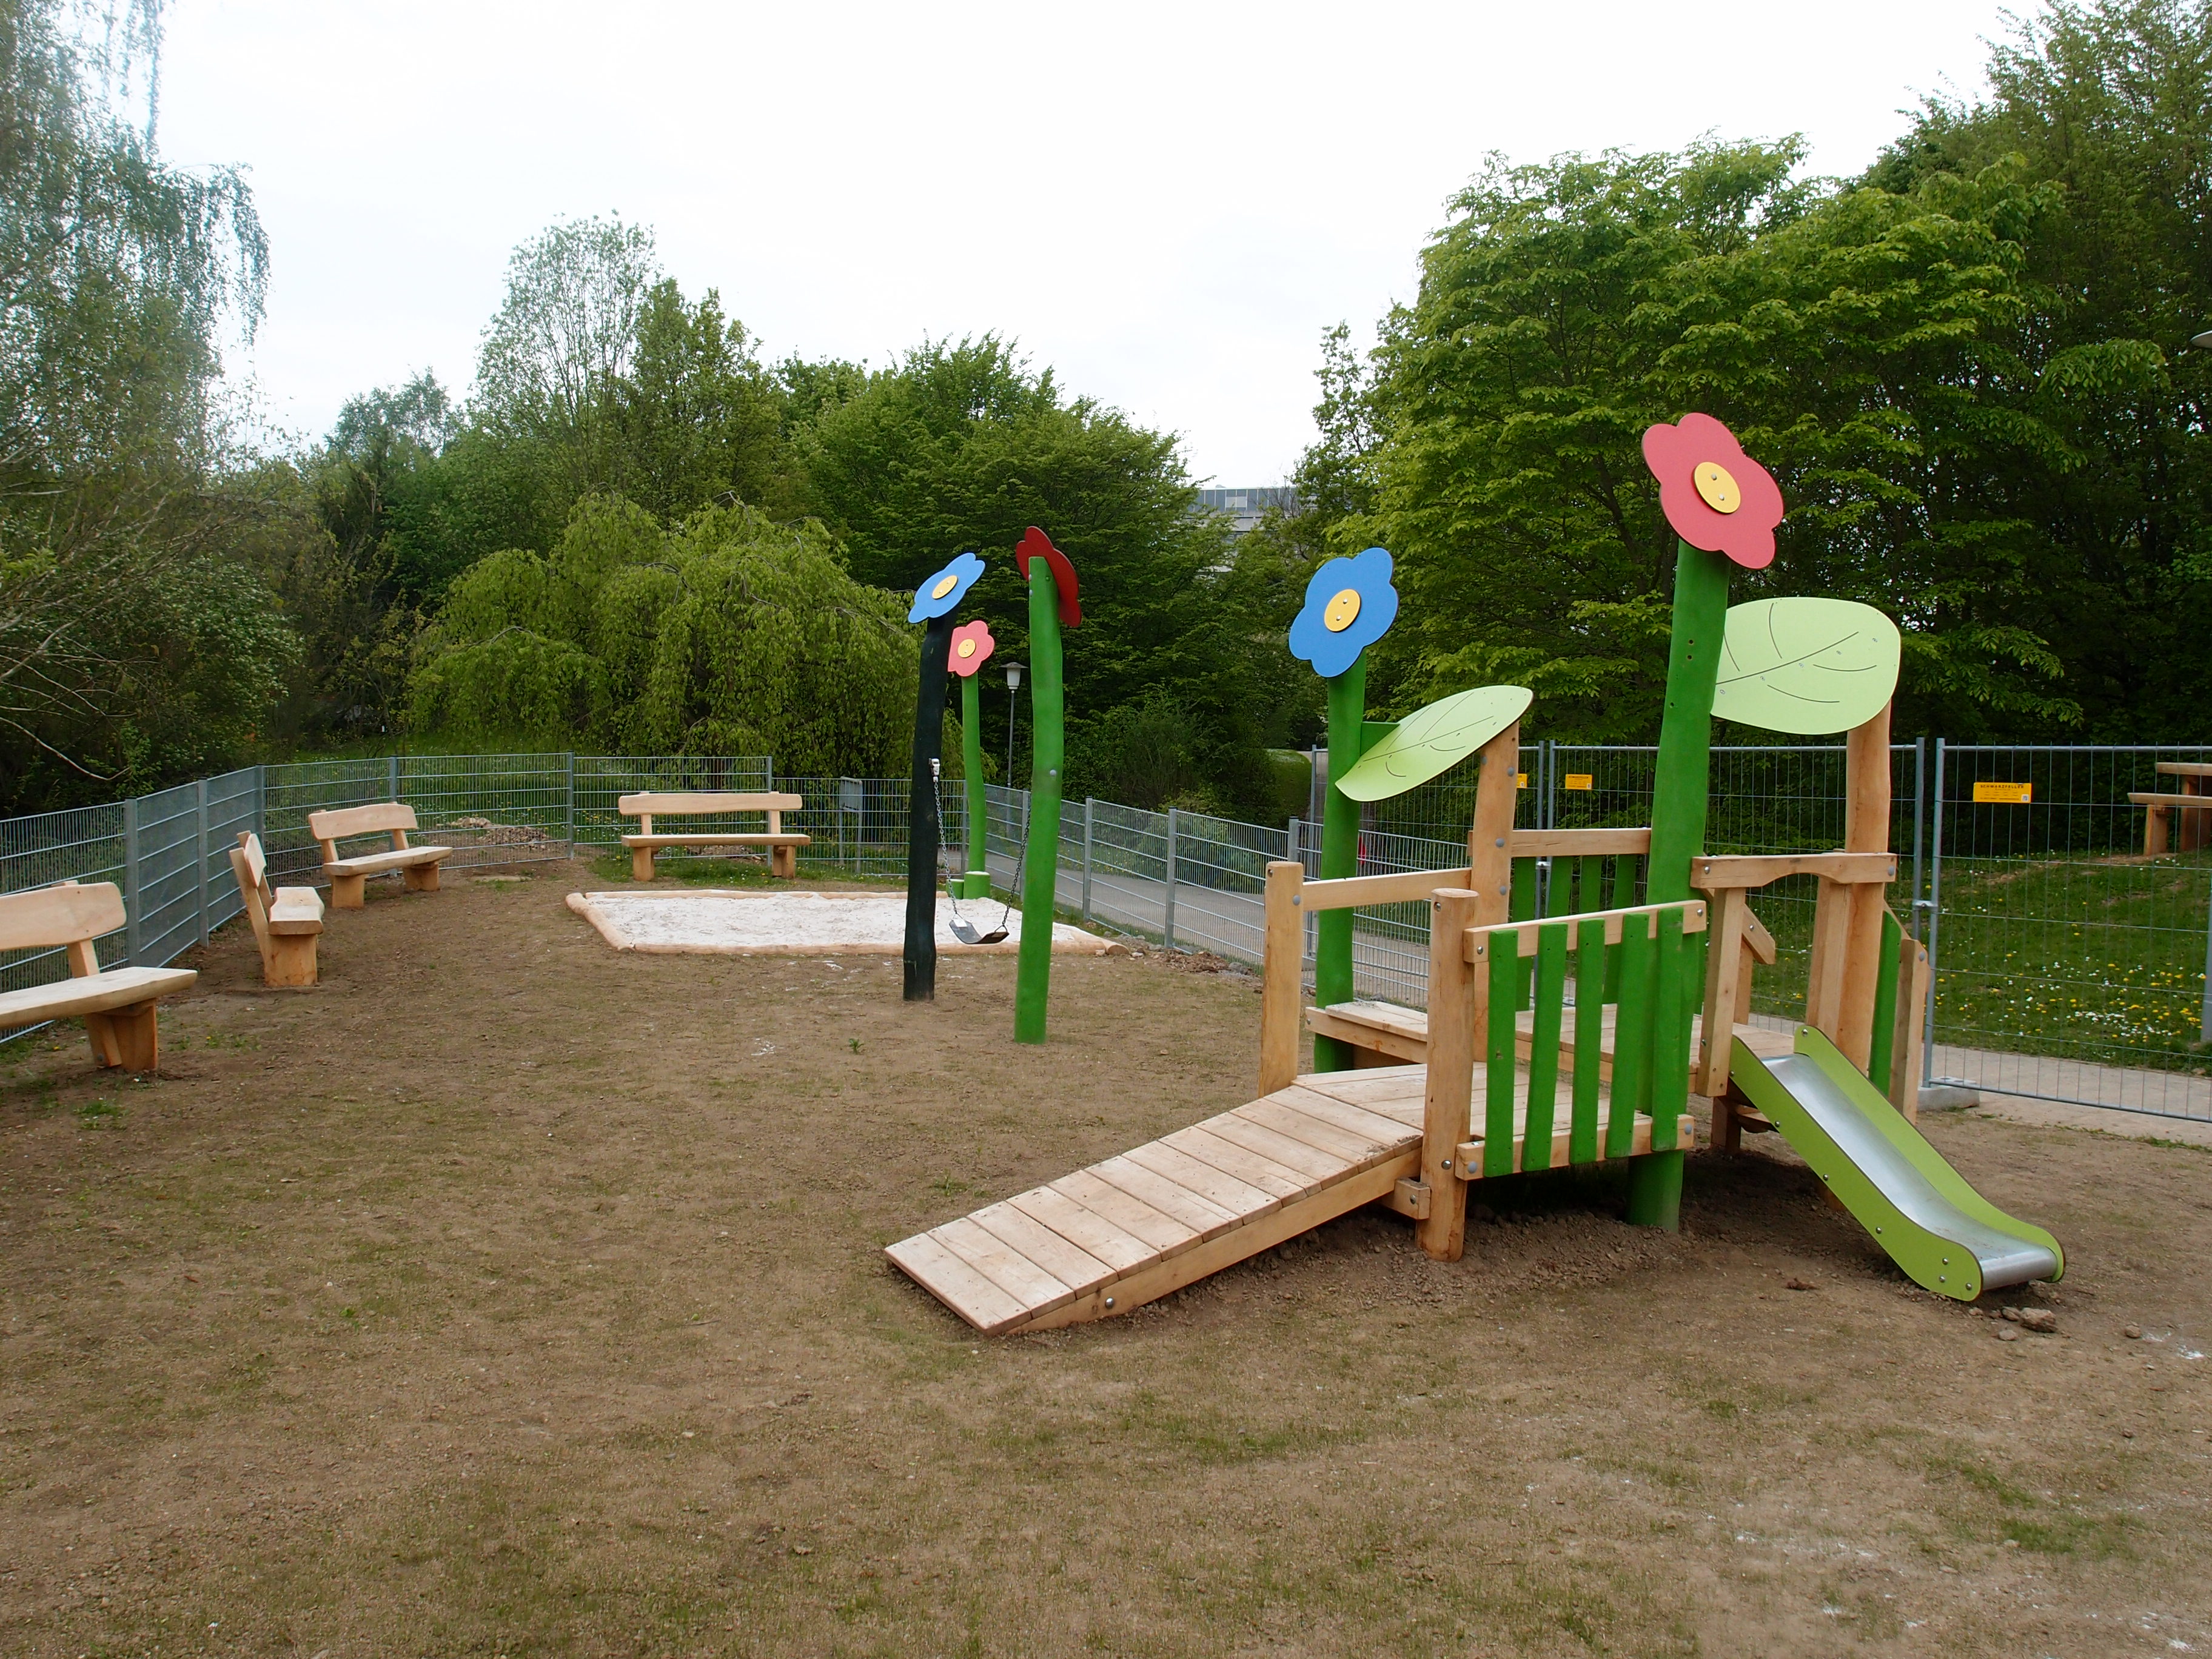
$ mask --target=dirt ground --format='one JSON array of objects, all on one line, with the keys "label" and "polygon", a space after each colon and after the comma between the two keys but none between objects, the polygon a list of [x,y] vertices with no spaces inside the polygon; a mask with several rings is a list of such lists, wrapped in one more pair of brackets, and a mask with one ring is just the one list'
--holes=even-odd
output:
[{"label": "dirt ground", "polygon": [[1246,1099],[1256,1054],[1256,982],[1139,957],[1057,961],[1051,1045],[1011,1042],[1011,961],[947,963],[934,1006],[902,1005],[895,960],[617,956],[562,902],[592,872],[562,865],[331,915],[316,990],[264,992],[249,938],[228,931],[204,953],[201,985],[166,1015],[162,1073],[143,1083],[96,1073],[76,1029],[9,1047],[0,1072],[0,1650],[20,1655],[1224,1655],[2150,1654],[2212,1644],[2207,1492],[2212,1157],[2197,1150],[1949,1115],[1929,1125],[1936,1143],[1998,1205],[2051,1226],[2070,1252],[2064,1285],[2007,1299],[2055,1308],[2057,1334],[2039,1334],[1911,1288],[1770,1139],[1739,1158],[1693,1157],[1680,1235],[1628,1229],[1617,1181],[1554,1176],[1487,1190],[1462,1263],[1430,1264],[1395,1216],[1364,1212],[1124,1319],[1024,1340],[977,1338],[886,1264],[884,1243]]}]

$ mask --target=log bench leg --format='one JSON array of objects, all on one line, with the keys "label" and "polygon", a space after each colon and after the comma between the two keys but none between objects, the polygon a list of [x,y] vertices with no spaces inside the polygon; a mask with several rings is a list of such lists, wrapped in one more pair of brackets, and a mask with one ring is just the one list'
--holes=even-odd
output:
[{"label": "log bench leg", "polygon": [[422,892],[435,892],[440,890],[439,866],[434,863],[403,867],[402,872],[404,887],[408,890]]},{"label": "log bench leg", "polygon": [[100,1066],[137,1072],[153,1072],[158,1066],[158,1033],[155,1002],[149,1001],[135,1006],[82,1017],[96,1060]]},{"label": "log bench leg", "polygon": [[331,908],[365,908],[365,876],[356,873],[333,873]]},{"label": "log bench leg", "polygon": [[771,876],[787,879],[796,879],[796,848],[790,846],[774,846],[770,849]]},{"label": "log bench leg", "polygon": [[307,987],[317,984],[319,934],[277,935],[271,937],[270,955],[264,976],[266,983],[272,987]]},{"label": "log bench leg", "polygon": [[632,879],[638,881],[649,881],[654,878],[654,860],[656,849],[650,848],[635,848],[631,849],[632,863]]}]

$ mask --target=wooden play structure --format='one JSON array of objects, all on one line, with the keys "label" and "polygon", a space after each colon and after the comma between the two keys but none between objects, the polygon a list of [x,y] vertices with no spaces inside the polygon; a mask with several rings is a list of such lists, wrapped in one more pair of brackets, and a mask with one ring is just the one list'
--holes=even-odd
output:
[{"label": "wooden play structure", "polygon": [[2158,775],[2178,778],[2179,788],[2170,792],[2130,792],[2130,802],[2147,808],[2143,849],[2145,856],[2202,850],[2212,838],[2212,793],[2207,793],[2206,781],[2212,778],[2212,763],[2159,762],[2154,768]]},{"label": "wooden play structure", "polygon": [[148,1073],[159,1065],[156,1003],[193,985],[195,970],[145,967],[100,968],[94,941],[125,927],[126,913],[120,891],[113,883],[65,883],[0,896],[0,951],[65,948],[70,978],[0,994],[0,1030],[16,1030],[66,1018],[82,1018],[97,1064]]},{"label": "wooden play structure", "polygon": [[[410,846],[407,836],[419,828],[415,809],[396,801],[314,811],[308,817],[309,832],[320,845],[323,872],[331,877],[332,908],[363,908],[367,878],[392,872],[400,874],[408,890],[434,892],[439,890],[439,865],[453,854],[453,848],[438,846]],[[338,843],[352,837],[382,833],[390,836],[390,849],[369,854],[342,856]]]},{"label": "wooden play structure", "polygon": [[[771,874],[778,878],[796,879],[796,849],[810,844],[811,836],[782,830],[781,814],[803,810],[803,798],[794,793],[716,792],[678,793],[644,792],[620,797],[617,805],[620,815],[639,818],[639,830],[621,838],[631,853],[634,880],[653,880],[657,851],[665,848],[763,848],[768,851]],[[655,818],[750,815],[764,814],[764,831],[707,830],[672,833],[654,831]]]},{"label": "wooden play structure", "polygon": [[[1327,635],[1388,606],[1389,556],[1364,572],[1334,560],[1316,573],[1291,641],[1331,678],[1332,748],[1331,821],[1357,830],[1357,803],[1402,791],[1474,752],[1480,769],[1464,869],[1308,879],[1295,861],[1268,866],[1258,1097],[1246,1105],[890,1247],[890,1260],[980,1330],[1037,1330],[1120,1314],[1354,1208],[1378,1201],[1413,1219],[1420,1248],[1439,1261],[1461,1257],[1471,1183],[1617,1159],[1626,1164],[1629,1221],[1675,1225],[1683,1157],[1709,1114],[1709,1146],[1730,1152],[1744,1132],[1779,1131],[1899,1265],[1923,1286],[1955,1298],[2063,1271],[2051,1236],[1996,1211],[1958,1176],[1916,1130],[1919,1013],[1927,995],[1926,958],[1889,911],[1890,700],[1899,656],[1895,626],[1866,605],[1813,598],[1726,605],[1728,562],[1757,569],[1772,558],[1779,490],[1717,422],[1695,416],[1646,434],[1645,453],[1680,541],[1666,707],[1649,827],[1516,831],[1513,824],[1522,690],[1462,692],[1376,733],[1355,696],[1363,645]],[[1771,730],[1846,734],[1846,836],[1841,849],[1772,856],[1713,856],[1704,850],[1711,721],[1715,715]],[[1427,1007],[1420,1011],[1350,996],[1356,909],[1418,902],[1429,908]],[[1751,1020],[1752,975],[1778,955],[1750,899],[1777,880],[1818,881],[1804,1019],[1782,1030]],[[1305,1005],[1303,940],[1315,916],[1316,999]],[[1297,1074],[1302,1027],[1314,1035],[1314,1073]]]},{"label": "wooden play structure", "polygon": [[266,860],[258,835],[242,831],[228,854],[242,902],[260,952],[264,983],[273,988],[298,988],[315,985],[318,976],[318,944],[323,929],[325,906],[320,895],[312,887],[272,888],[268,878]]}]

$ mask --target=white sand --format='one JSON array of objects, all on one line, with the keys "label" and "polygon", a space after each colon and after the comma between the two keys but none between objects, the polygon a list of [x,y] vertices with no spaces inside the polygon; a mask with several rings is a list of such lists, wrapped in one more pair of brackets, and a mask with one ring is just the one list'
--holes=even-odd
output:
[{"label": "white sand", "polygon": [[[907,899],[902,892],[828,892],[697,889],[568,894],[566,902],[617,950],[674,953],[776,954],[902,954]],[[960,944],[950,929],[955,911],[942,893],[938,897],[937,949],[947,954],[1014,952],[1021,938],[1022,915],[1018,908],[1006,915],[1006,940],[992,945]],[[1108,954],[1124,948],[1068,924],[1053,924],[1054,953]],[[980,933],[1000,926],[1000,901],[963,901],[961,915]]]}]

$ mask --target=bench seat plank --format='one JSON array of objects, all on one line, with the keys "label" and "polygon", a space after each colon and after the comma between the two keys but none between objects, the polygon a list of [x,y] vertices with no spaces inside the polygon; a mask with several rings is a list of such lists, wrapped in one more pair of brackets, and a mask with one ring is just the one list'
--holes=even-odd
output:
[{"label": "bench seat plank", "polygon": [[288,887],[275,890],[275,902],[269,909],[269,930],[275,934],[300,934],[320,933],[325,908],[321,895],[313,888]]},{"label": "bench seat plank", "polygon": [[144,967],[124,967],[0,994],[0,1030],[12,1030],[61,1018],[113,1011],[179,992],[191,986],[198,977],[195,970]]},{"label": "bench seat plank", "polygon": [[434,846],[420,846],[325,861],[323,867],[326,872],[365,875],[437,863],[453,855],[454,848]]}]

